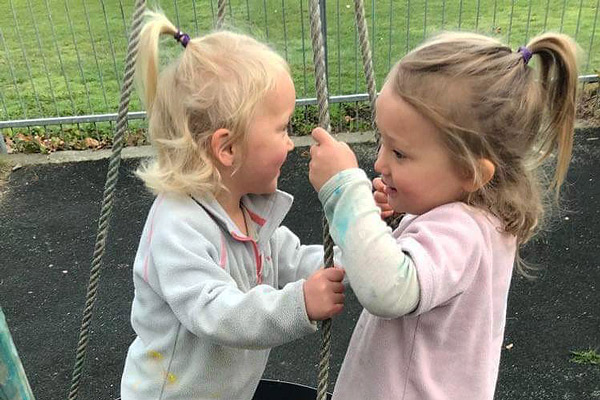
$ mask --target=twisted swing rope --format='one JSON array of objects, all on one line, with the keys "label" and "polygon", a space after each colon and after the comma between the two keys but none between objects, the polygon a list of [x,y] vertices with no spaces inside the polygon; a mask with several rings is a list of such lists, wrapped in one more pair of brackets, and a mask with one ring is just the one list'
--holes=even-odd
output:
[{"label": "twisted swing rope", "polygon": [[363,67],[365,75],[371,110],[371,124],[376,133],[377,139],[379,139],[379,134],[375,127],[375,121],[376,111],[375,104],[377,96],[375,79],[372,56],[369,41],[368,32],[365,15],[364,2],[363,0],[355,0],[355,19],[358,32],[360,47],[363,63]]},{"label": "twisted swing rope", "polygon": [[[319,4],[319,0],[309,0],[310,16],[310,25],[315,75],[316,90],[319,112],[319,126],[331,132],[329,111],[327,82],[322,30]],[[321,322],[322,341],[318,371],[317,400],[326,400],[329,375],[329,371],[331,332],[331,319],[327,319]],[[329,226],[325,217],[323,217],[323,232],[324,258],[325,268],[329,268],[333,266],[333,241],[329,233]]]},{"label": "twisted swing rope", "polygon": [[97,297],[97,290],[105,247],[107,234],[114,201],[114,194],[118,178],[118,172],[121,160],[121,152],[123,145],[123,137],[127,129],[127,114],[129,106],[130,95],[133,89],[134,68],[139,44],[139,36],[142,26],[145,7],[145,0],[137,0],[132,22],[132,28],[129,40],[124,77],[114,139],[104,191],[101,213],[99,221],[93,258],[87,290],[86,301],[83,315],[71,384],[68,399],[73,400],[77,399],[88,341],[88,335],[94,307]]},{"label": "twisted swing rope", "polygon": [[[316,89],[319,108],[319,125],[328,131],[331,130],[329,113],[328,94],[323,39],[319,4],[319,0],[309,0],[311,36],[315,69]],[[375,127],[375,103],[377,95],[371,50],[370,49],[363,0],[355,0],[355,18],[358,31],[364,70],[370,102],[372,127]],[[329,373],[330,348],[331,336],[331,319],[322,322],[322,343],[318,374],[317,400],[326,400]],[[325,252],[325,268],[333,267],[333,242],[329,233],[328,221],[323,217],[323,240]]]},{"label": "twisted swing rope", "polygon": [[[376,109],[375,105],[377,97],[375,77],[368,33],[365,15],[364,0],[355,0],[355,19],[358,33],[364,72],[365,75],[371,110],[371,126],[375,133],[376,140],[379,141],[380,136],[375,124],[376,118]],[[397,227],[403,215],[396,213],[386,218],[385,222],[393,229]]]},{"label": "twisted swing rope", "polygon": [[216,28],[220,30],[223,26],[224,21],[226,12],[226,8],[227,0],[218,0],[218,4],[217,17]]},{"label": "twisted swing rope", "polygon": [[[375,77],[372,56],[368,34],[363,0],[355,0],[355,19],[359,37],[359,41],[363,63],[363,67],[365,75],[371,110],[371,126],[375,133],[377,142],[379,142],[380,136],[375,123],[376,119],[376,108],[375,106],[377,97]],[[385,219],[386,224],[395,230],[404,214],[399,213],[395,213]]]}]

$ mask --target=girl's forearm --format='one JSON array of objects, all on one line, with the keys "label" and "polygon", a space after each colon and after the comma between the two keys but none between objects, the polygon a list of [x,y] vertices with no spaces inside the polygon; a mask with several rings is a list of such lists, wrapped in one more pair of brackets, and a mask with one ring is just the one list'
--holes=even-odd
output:
[{"label": "girl's forearm", "polygon": [[391,230],[380,217],[380,210],[375,204],[371,191],[371,184],[363,170],[357,169],[351,169],[340,172],[330,179],[320,190],[319,197],[324,207],[325,213],[330,225],[331,236],[342,251],[342,262],[353,290],[362,305],[372,314],[386,318],[395,318],[413,311],[419,303],[419,286],[415,267],[412,258],[403,252],[392,235]]}]

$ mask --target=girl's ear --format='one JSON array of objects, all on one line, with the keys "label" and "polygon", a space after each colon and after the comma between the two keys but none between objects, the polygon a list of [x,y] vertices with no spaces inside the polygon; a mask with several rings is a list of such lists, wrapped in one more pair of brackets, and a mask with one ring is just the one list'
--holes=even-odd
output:
[{"label": "girl's ear", "polygon": [[493,177],[495,173],[495,166],[488,158],[482,158],[478,160],[480,176],[481,180],[479,182],[475,182],[472,177],[464,181],[463,185],[463,189],[468,192],[474,192],[482,187],[488,183]]},{"label": "girl's ear", "polygon": [[232,167],[234,163],[234,149],[232,144],[230,143],[231,133],[229,130],[222,128],[217,130],[212,134],[211,141],[211,149],[216,160],[218,160],[223,166],[228,167]]}]

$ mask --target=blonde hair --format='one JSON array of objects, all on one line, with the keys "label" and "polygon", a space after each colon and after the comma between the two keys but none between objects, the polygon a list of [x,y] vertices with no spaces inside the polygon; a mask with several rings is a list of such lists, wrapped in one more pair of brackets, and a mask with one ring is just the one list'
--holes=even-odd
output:
[{"label": "blonde hair", "polygon": [[219,128],[229,129],[231,135],[227,145],[241,145],[244,150],[246,133],[258,106],[275,86],[281,72],[290,73],[286,61],[267,46],[248,36],[227,31],[218,31],[199,38],[191,39],[181,54],[159,73],[159,40],[161,35],[168,34],[174,42],[173,35],[179,31],[161,12],[149,11],[145,14],[148,19],[141,32],[136,67],[136,82],[147,111],[149,136],[158,156],[142,164],[136,173],[153,193],[173,192],[178,194],[204,196],[209,193],[216,194],[223,188],[211,149],[211,136]]},{"label": "blonde hair", "polygon": [[[515,52],[495,39],[473,33],[443,33],[431,39],[401,59],[387,77],[395,92],[433,122],[438,128],[444,143],[459,172],[472,179],[481,188],[469,195],[464,202],[489,211],[503,222],[503,230],[516,236],[519,245],[524,244],[536,233],[544,214],[544,186],[555,192],[557,199],[570,162],[573,139],[577,85],[577,46],[569,37],[561,34],[548,33],[532,39],[526,47],[533,55],[537,68],[528,67],[523,53]],[[554,176],[549,184],[544,185],[539,166],[554,152],[556,156]],[[480,161],[484,157],[495,165],[495,173],[491,181],[481,187],[483,174]],[[517,269],[525,273],[524,267],[517,255]]]}]

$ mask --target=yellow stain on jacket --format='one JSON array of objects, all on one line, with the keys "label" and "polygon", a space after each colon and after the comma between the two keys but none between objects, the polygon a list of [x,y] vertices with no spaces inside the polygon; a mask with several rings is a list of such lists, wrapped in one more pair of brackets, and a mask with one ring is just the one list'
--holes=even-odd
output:
[{"label": "yellow stain on jacket", "polygon": [[149,350],[147,354],[151,359],[158,361],[162,360],[163,357],[161,353],[157,351],[153,350]]},{"label": "yellow stain on jacket", "polygon": [[167,373],[166,378],[169,384],[173,384],[177,381],[177,377],[172,373]]}]

